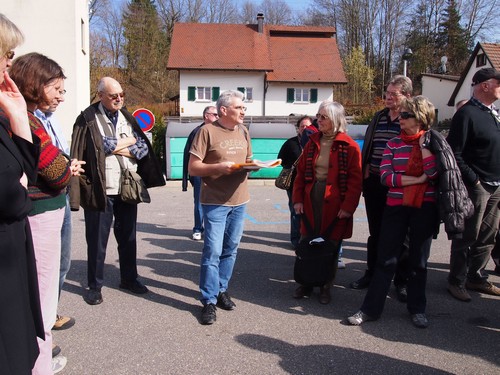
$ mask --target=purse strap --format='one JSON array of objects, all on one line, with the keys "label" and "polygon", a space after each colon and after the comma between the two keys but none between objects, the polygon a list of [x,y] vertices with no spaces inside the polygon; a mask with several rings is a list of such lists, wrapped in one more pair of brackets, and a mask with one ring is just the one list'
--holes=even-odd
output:
[{"label": "purse strap", "polygon": [[[111,127],[107,121],[105,119],[103,114],[99,111],[96,114],[99,121],[100,122],[106,136],[111,137],[116,137],[114,127]],[[123,171],[127,169],[124,164],[123,158],[121,155],[115,154],[114,155],[118,160],[121,170]]]}]

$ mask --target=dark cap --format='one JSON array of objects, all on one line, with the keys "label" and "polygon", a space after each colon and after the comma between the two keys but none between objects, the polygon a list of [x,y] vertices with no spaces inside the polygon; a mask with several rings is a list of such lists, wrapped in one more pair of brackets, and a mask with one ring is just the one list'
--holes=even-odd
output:
[{"label": "dark cap", "polygon": [[499,80],[500,80],[500,72],[493,68],[484,68],[482,69],[481,69],[475,73],[472,79],[472,85],[476,85],[492,78]]}]

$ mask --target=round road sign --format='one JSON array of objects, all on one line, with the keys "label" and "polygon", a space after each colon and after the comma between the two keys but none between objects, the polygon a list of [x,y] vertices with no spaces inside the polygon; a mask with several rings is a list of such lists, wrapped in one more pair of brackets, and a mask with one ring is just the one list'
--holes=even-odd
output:
[{"label": "round road sign", "polygon": [[155,117],[151,111],[147,109],[143,108],[142,108],[135,110],[132,115],[134,116],[141,128],[144,132],[150,131],[153,127],[155,123]]}]

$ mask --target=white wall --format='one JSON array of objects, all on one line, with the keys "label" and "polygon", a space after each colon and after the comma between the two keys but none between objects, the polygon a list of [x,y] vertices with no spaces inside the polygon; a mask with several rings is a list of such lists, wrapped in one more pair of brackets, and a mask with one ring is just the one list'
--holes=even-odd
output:
[{"label": "white wall", "polygon": [[[270,83],[268,89],[266,96],[266,101],[265,116],[287,116],[293,113],[293,114],[316,115],[320,103],[325,100],[333,100],[333,90],[331,85],[320,85],[284,83]],[[304,88],[309,89],[314,88],[318,88],[318,99],[316,103],[287,103],[287,88]]]},{"label": "white wall", "polygon": [[17,56],[30,52],[39,52],[56,61],[64,70],[66,76],[65,85],[67,92],[64,101],[57,110],[56,115],[63,127],[66,137],[70,139],[73,124],[78,114],[89,105],[90,90],[89,63],[89,40],[87,0],[0,0],[0,12],[4,14],[22,30],[25,36],[25,42],[15,50]]},{"label": "white wall", "polygon": [[424,76],[422,78],[422,95],[428,98],[438,110],[438,117],[437,121],[442,121],[446,119],[451,119],[455,111],[453,107],[449,107],[447,104],[456,86],[457,81],[434,77],[434,76]]},{"label": "white wall", "polygon": [[239,87],[253,87],[253,102],[244,101],[247,108],[246,116],[262,116],[262,102],[264,86],[264,73],[226,72],[199,72],[181,71],[180,78],[180,116],[201,116],[205,107],[209,105],[215,105],[215,101],[188,101],[188,86],[203,87],[220,87],[220,93],[227,90],[235,90]]}]

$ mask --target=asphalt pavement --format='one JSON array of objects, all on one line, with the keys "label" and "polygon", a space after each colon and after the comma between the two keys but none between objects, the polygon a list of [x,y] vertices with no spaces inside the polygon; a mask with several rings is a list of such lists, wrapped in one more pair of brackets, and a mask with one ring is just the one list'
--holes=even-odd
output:
[{"label": "asphalt pavement", "polygon": [[[151,291],[140,297],[119,289],[119,271],[115,238],[110,235],[106,263],[102,305],[90,306],[82,298],[86,282],[86,248],[82,210],[73,213],[72,266],[59,304],[59,313],[76,318],[76,324],[68,330],[54,332],[54,339],[69,361],[61,375],[178,374],[474,374],[500,374],[500,298],[472,292],[472,303],[456,301],[445,291],[450,245],[443,230],[433,243],[430,257],[427,289],[429,329],[417,329],[412,325],[405,305],[397,301],[391,289],[382,318],[355,328],[341,323],[345,318],[358,310],[366,291],[349,289],[349,284],[364,273],[368,230],[363,200],[356,211],[353,237],[344,243],[345,270],[339,270],[329,306],[319,304],[317,291],[308,299],[296,300],[291,297],[296,285],[293,280],[294,255],[289,242],[289,215],[286,193],[274,187],[273,181],[252,180],[245,228],[229,292],[237,306],[234,311],[217,310],[217,322],[210,326],[201,325],[198,320],[201,310],[198,288],[200,254],[204,243],[191,240],[193,221],[192,190],[182,193],[179,181],[168,181],[167,186],[150,190],[152,203],[139,205],[138,230],[138,265],[140,278]],[[500,287],[500,276],[491,275],[490,280]],[[491,261],[487,269],[494,269]]]}]

